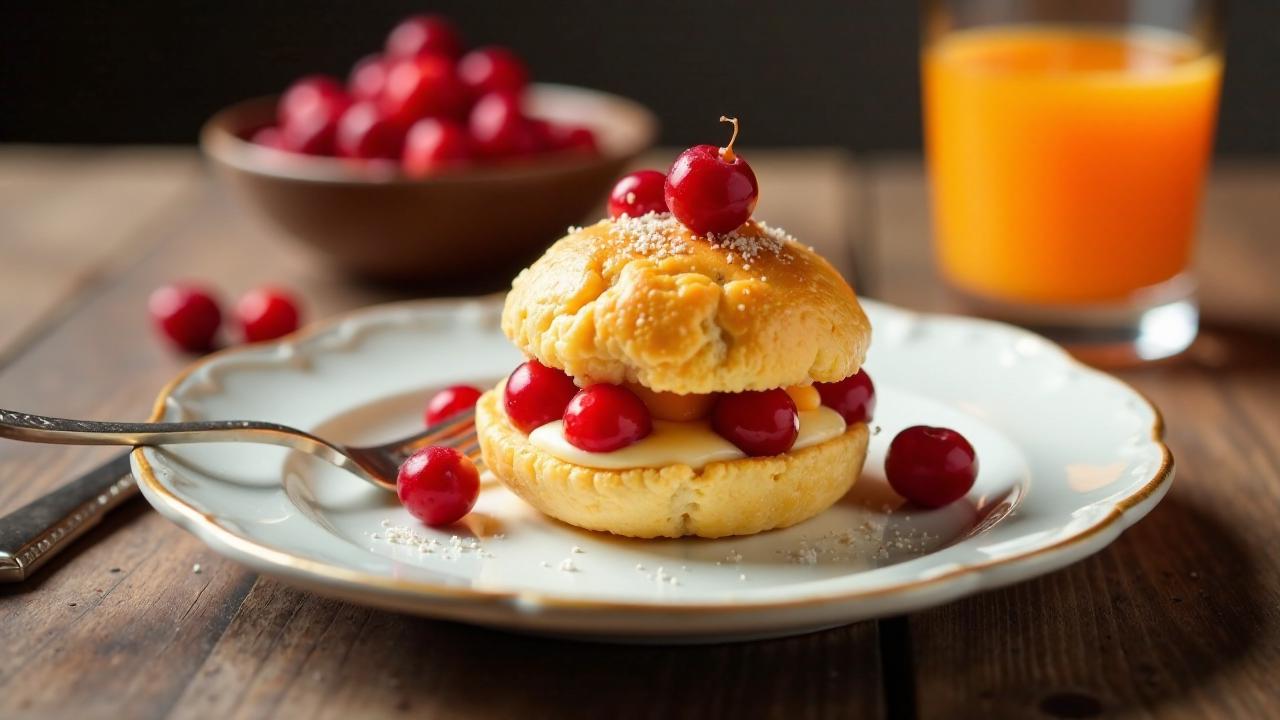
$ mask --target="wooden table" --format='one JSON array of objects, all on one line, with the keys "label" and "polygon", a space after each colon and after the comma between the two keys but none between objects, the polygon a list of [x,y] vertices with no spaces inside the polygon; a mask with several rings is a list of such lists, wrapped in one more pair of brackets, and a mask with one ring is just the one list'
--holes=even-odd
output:
[{"label": "wooden table", "polygon": [[[1280,263],[1280,164],[1222,163],[1210,185],[1201,250],[1206,332],[1181,361],[1122,374],[1164,408],[1178,469],[1174,490],[1154,512],[1103,553],[1044,578],[913,615],[778,641],[691,648],[619,647],[537,639],[371,610],[318,597],[258,576],[218,556],[139,502],[129,504],[25,585],[0,587],[0,717],[204,718],[437,716],[442,717],[770,717],[1081,718],[1105,714],[1199,718],[1280,716]],[[0,406],[75,417],[144,419],[156,390],[185,362],[153,340],[144,307],[150,289],[175,278],[204,278],[232,296],[267,280],[300,290],[314,318],[395,297],[390,291],[352,284],[235,209],[189,150],[0,148]],[[863,293],[915,308],[947,308],[925,250],[928,233],[921,167],[914,157],[852,162],[838,151],[752,153],[765,192],[759,215],[816,244],[846,269],[856,258]],[[0,513],[17,507],[119,451],[0,444]]]}]

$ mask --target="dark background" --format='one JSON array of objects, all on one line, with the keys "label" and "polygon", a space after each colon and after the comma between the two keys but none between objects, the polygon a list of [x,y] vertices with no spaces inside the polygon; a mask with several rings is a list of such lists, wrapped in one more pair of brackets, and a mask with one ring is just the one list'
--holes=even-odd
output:
[{"label": "dark background", "polygon": [[[722,112],[743,118],[743,142],[759,145],[841,145],[860,151],[913,149],[919,147],[918,4],[910,0],[742,1],[677,0],[528,2],[485,0],[441,2],[311,0],[307,2],[154,0],[6,0],[0,4],[0,141],[104,143],[193,143],[200,123],[218,108],[244,97],[277,92],[294,77],[317,71],[343,75],[357,58],[380,47],[387,30],[401,17],[419,11],[440,11],[455,18],[472,43],[507,44],[527,57],[537,79],[597,87],[634,97],[654,109],[665,124],[663,140],[671,144],[719,141],[724,131],[715,121]],[[1226,76],[1218,146],[1224,153],[1280,153],[1280,1],[1240,0],[1230,6]]]}]

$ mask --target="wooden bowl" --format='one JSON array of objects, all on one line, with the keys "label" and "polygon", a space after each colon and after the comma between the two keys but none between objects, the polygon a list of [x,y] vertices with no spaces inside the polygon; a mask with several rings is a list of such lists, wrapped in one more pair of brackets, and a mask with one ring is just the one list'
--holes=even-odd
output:
[{"label": "wooden bowl", "polygon": [[591,127],[601,148],[598,155],[566,153],[465,169],[417,180],[402,175],[393,163],[371,163],[291,154],[254,144],[243,139],[248,132],[274,122],[276,98],[270,97],[241,102],[216,114],[201,129],[201,149],[241,199],[287,233],[309,245],[351,273],[383,280],[408,281],[505,277],[528,262],[598,205],[629,161],[653,144],[658,122],[652,113],[635,102],[602,92],[567,86],[541,84],[530,87],[526,103],[534,116]]}]

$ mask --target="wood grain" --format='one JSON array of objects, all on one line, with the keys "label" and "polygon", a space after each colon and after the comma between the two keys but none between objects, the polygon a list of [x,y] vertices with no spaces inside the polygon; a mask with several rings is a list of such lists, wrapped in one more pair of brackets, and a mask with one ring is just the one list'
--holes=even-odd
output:
[{"label": "wood grain", "polygon": [[[1173,492],[1150,516],[1097,556],[1051,576],[912,616],[778,641],[694,648],[618,647],[529,638],[361,608],[291,589],[226,561],[139,503],[122,510],[27,584],[0,588],[0,717],[480,717],[1044,717],[1267,717],[1280,713],[1275,669],[1280,663],[1280,376],[1280,247],[1275,242],[1280,164],[1219,167],[1208,197],[1202,258],[1206,330],[1186,359],[1124,374],[1163,407],[1179,469]],[[242,213],[204,177],[190,151],[0,150],[0,405],[46,413],[103,418],[144,418],[156,390],[188,360],[155,342],[144,314],[145,298],[154,286],[177,277],[208,281],[229,297],[269,280],[298,289],[314,317],[422,291],[378,289],[351,283]],[[765,191],[758,214],[818,247],[876,297],[924,309],[949,308],[932,270],[923,179],[918,159],[890,160],[854,166],[838,151],[751,154]],[[0,445],[0,513],[17,506],[113,451],[16,445]],[[671,154],[660,152],[641,165],[660,166]]]},{"label": "wood grain", "polygon": [[[1128,716],[1205,718],[1264,717],[1280,713],[1280,685],[1271,678],[1280,661],[1280,535],[1275,520],[1280,512],[1280,324],[1275,311],[1280,308],[1280,257],[1273,234],[1280,215],[1280,177],[1274,167],[1221,167],[1210,186],[1200,258],[1206,331],[1188,356],[1169,364],[1121,373],[1163,408],[1178,474],[1170,495],[1150,516],[1097,556],[1050,576],[918,614],[910,622],[918,711],[921,718],[984,717],[992,718]],[[929,261],[924,179],[917,159],[877,165],[873,210],[878,248],[885,260],[877,287],[883,299],[909,306],[947,309]]]},{"label": "wood grain", "polygon": [[[876,627],[871,624],[777,642],[689,649],[612,647],[532,639],[355,607],[286,588],[218,557],[193,538],[139,504],[94,529],[87,542],[54,562],[31,583],[0,588],[0,717],[379,717],[415,713],[453,717],[669,716],[688,712],[785,717],[877,716],[882,715]],[[220,191],[197,174],[193,191],[165,196],[151,222],[97,212],[66,233],[66,244],[94,242],[90,228],[119,239],[118,251],[98,253],[75,272],[100,274],[94,283],[51,286],[39,306],[71,308],[42,318],[40,332],[14,334],[8,341],[9,362],[0,375],[0,396],[6,406],[63,416],[144,419],[157,389],[188,360],[157,343],[145,318],[145,299],[153,287],[178,277],[214,284],[227,299],[266,281],[297,289],[314,318],[406,294],[350,283],[280,237],[242,215]],[[757,171],[779,186],[774,205],[788,228],[839,250],[849,218],[847,205],[836,201],[848,170],[842,154],[819,153],[753,156]],[[28,501],[112,451],[0,444],[0,513]],[[184,179],[195,158],[184,150],[144,154],[154,164],[140,176],[160,188]],[[9,220],[40,231],[51,215],[25,215],[11,183],[0,172],[0,204],[9,203]],[[23,162],[50,177],[46,192],[60,187],[77,156],[55,153],[44,171],[37,151]],[[77,190],[94,209],[115,178],[106,169]],[[830,200],[813,212],[785,214],[813,196]],[[19,299],[17,287],[0,285],[0,308]]]}]

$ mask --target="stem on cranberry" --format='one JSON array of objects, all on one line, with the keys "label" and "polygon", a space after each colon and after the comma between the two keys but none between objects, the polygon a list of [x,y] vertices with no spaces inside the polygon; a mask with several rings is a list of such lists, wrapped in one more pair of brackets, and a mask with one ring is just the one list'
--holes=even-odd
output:
[{"label": "stem on cranberry", "polygon": [[722,159],[726,162],[732,163],[736,156],[733,150],[733,146],[739,134],[740,124],[737,117],[730,118],[721,114],[719,121],[731,123],[733,128],[731,137],[727,145],[719,150]]}]

